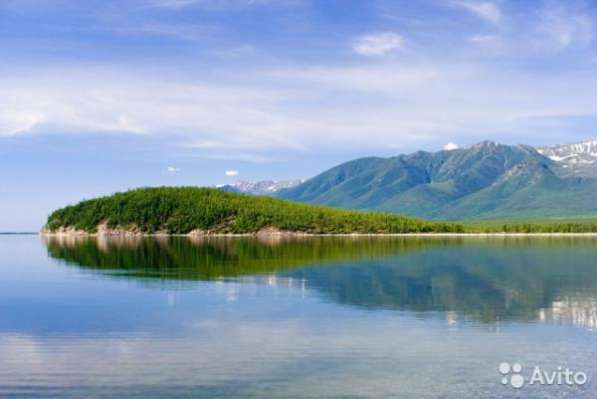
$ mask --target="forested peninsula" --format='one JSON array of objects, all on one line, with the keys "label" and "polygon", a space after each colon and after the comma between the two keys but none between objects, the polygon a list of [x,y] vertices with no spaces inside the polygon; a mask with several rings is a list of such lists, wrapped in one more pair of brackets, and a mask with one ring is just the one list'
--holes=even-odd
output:
[{"label": "forested peninsula", "polygon": [[44,233],[98,233],[117,234],[121,233],[142,234],[249,234],[263,233],[348,234],[356,233],[367,234],[456,233],[463,231],[463,226],[456,223],[432,222],[396,214],[357,211],[310,205],[261,196],[242,195],[209,188],[185,187],[160,187],[156,188],[142,188],[85,201],[53,211],[44,228]]},{"label": "forested peninsula", "polygon": [[125,234],[146,235],[223,235],[268,234],[309,235],[320,234],[528,234],[597,233],[597,223],[591,220],[581,221],[552,220],[538,221],[466,221],[460,222],[432,221],[391,213],[360,211],[312,205],[264,196],[254,196],[227,192],[212,188],[186,187],[156,187],[152,188],[141,188],[88,200],[56,210],[49,217],[41,233],[48,234],[96,234],[119,235]]}]

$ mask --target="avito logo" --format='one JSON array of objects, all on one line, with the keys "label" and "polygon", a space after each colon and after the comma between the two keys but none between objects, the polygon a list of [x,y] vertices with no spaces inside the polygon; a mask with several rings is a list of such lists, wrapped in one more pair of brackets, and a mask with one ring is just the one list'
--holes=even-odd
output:
[{"label": "avito logo", "polygon": [[559,366],[554,370],[550,371],[543,370],[539,366],[535,366],[528,381],[522,374],[523,368],[520,363],[511,363],[503,362],[499,365],[498,370],[502,377],[501,381],[503,385],[511,385],[514,389],[519,389],[526,385],[555,385],[580,386],[588,383],[588,377],[586,373],[581,371],[575,371],[567,367]]}]

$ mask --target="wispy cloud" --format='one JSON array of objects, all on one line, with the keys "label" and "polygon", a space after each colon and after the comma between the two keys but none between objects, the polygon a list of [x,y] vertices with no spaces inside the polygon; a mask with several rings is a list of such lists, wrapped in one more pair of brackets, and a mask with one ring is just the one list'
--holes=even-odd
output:
[{"label": "wispy cloud", "polygon": [[478,34],[473,36],[468,40],[473,44],[479,49],[488,54],[495,55],[501,55],[506,53],[514,47],[513,45],[509,44],[507,38],[500,34]]},{"label": "wispy cloud", "polygon": [[218,151],[212,152],[201,152],[196,154],[196,158],[211,160],[239,161],[255,164],[261,164],[270,163],[276,159],[272,156],[266,155],[262,155],[257,152],[249,150],[250,151],[235,150],[233,151],[228,151],[222,152]]},{"label": "wispy cloud", "polygon": [[226,172],[225,170],[225,175],[229,177],[233,177],[238,176],[239,172],[236,170],[227,170]]},{"label": "wispy cloud", "polygon": [[586,47],[593,41],[595,34],[595,21],[590,12],[581,7],[580,8],[564,2],[549,2],[543,9],[540,14],[540,18],[536,29],[538,36],[544,38],[543,42],[539,42],[543,47],[552,49],[561,50],[574,45],[581,47]]},{"label": "wispy cloud", "polygon": [[432,84],[434,80],[438,79],[442,72],[436,66],[424,64],[394,64],[390,67],[373,65],[336,67],[328,66],[314,66],[306,68],[295,68],[271,71],[263,77],[269,79],[273,77],[281,82],[288,81],[296,81],[306,85],[317,84],[319,88],[348,90],[375,93],[384,93],[388,94],[399,92],[405,93]]},{"label": "wispy cloud", "polygon": [[491,34],[478,34],[471,37],[470,40],[473,43],[484,46],[490,45],[494,45],[496,43],[501,41],[501,37],[499,35]]},{"label": "wispy cloud", "polygon": [[[484,32],[470,36],[470,42],[478,48],[491,55],[515,56],[519,59],[551,55],[567,49],[575,49],[580,50],[588,48],[594,41],[597,26],[595,18],[589,6],[582,1],[559,2],[551,1],[545,1],[542,6],[524,15],[524,23],[510,24],[500,24],[499,30],[488,33]],[[463,6],[473,4],[458,2],[458,6]]]},{"label": "wispy cloud", "polygon": [[[78,134],[140,134],[167,141],[178,150],[195,157],[219,159],[241,159],[253,162],[281,158],[279,154],[289,152],[308,154],[323,150],[357,149],[361,151],[398,146],[418,146],[433,141],[440,148],[446,135],[463,145],[472,137],[515,131],[524,115],[548,115],[558,108],[563,114],[592,112],[597,97],[585,89],[595,84],[595,77],[558,67],[531,69],[538,64],[530,47],[541,38],[553,48],[586,44],[592,40],[593,23],[582,7],[548,2],[546,8],[529,13],[527,25],[503,24],[498,30],[490,26],[475,34],[479,26],[467,27],[450,38],[450,44],[463,42],[454,54],[426,52],[425,37],[414,25],[401,27],[409,40],[395,32],[373,32],[350,41],[355,54],[347,54],[346,34],[325,43],[326,55],[312,54],[299,62],[292,58],[260,57],[267,52],[261,48],[244,56],[243,64],[236,61],[179,58],[149,65],[146,59],[130,61],[130,65],[101,63],[96,68],[89,64],[69,67],[41,64],[0,74],[0,135],[13,135],[65,133]],[[513,15],[502,16],[497,3],[460,1],[459,6],[487,21],[500,21]],[[492,56],[512,57],[501,63],[487,62],[486,50],[493,50]],[[197,49],[184,45],[184,55],[198,55]],[[439,38],[443,31],[430,32],[430,37]],[[326,50],[335,47],[339,53],[330,56]],[[379,57],[399,51],[400,57]],[[466,21],[464,11],[456,14]],[[176,46],[168,54],[178,51]]]},{"label": "wispy cloud", "polygon": [[494,68],[444,63],[435,67],[394,61],[386,64],[355,67],[320,66],[307,69],[299,68],[276,71],[252,71],[239,80],[226,75],[210,79],[209,83],[170,76],[166,81],[159,75],[138,74],[105,74],[92,70],[49,73],[36,73],[20,78],[0,78],[0,101],[4,106],[0,119],[3,134],[22,135],[27,133],[50,134],[54,132],[78,134],[92,133],[143,134],[166,140],[192,156],[219,159],[236,159],[257,162],[283,151],[307,154],[314,150],[358,148],[362,150],[406,146],[411,147],[434,141],[440,146],[446,134],[464,144],[483,132],[483,138],[490,138],[492,132],[502,136],[534,121],[523,115],[550,115],[557,109],[560,116],[592,113],[597,98],[585,89],[597,84],[595,76],[575,73],[539,74],[530,79],[525,72],[510,70],[506,73]]},{"label": "wispy cloud", "polygon": [[181,169],[177,167],[173,166],[168,166],[167,168],[167,172],[171,174],[175,174],[179,173]]},{"label": "wispy cloud", "polygon": [[10,136],[15,135],[29,131],[36,126],[44,122],[45,117],[42,113],[35,111],[31,111],[19,109],[14,110],[6,109],[0,112],[0,136]]},{"label": "wispy cloud", "polygon": [[399,34],[392,32],[383,32],[381,33],[371,34],[363,36],[354,41],[353,46],[354,51],[362,55],[370,56],[381,55],[401,49],[404,44],[404,39]]},{"label": "wispy cloud", "polygon": [[157,6],[168,8],[182,8],[200,3],[204,3],[207,1],[203,0],[158,0],[153,2],[154,5]]},{"label": "wispy cloud", "polygon": [[151,4],[158,7],[174,9],[181,9],[194,6],[217,10],[239,10],[248,7],[267,5],[275,5],[279,6],[300,4],[302,0],[153,0]]},{"label": "wispy cloud", "polygon": [[180,23],[168,23],[148,21],[146,22],[141,22],[133,26],[124,25],[119,28],[113,28],[114,32],[132,35],[163,36],[181,40],[192,41],[197,41],[204,40],[218,31],[214,26],[204,26]]},{"label": "wispy cloud", "polygon": [[[420,147],[423,143],[436,142],[440,145],[447,134],[464,144],[483,131],[484,139],[499,131],[502,138],[520,128],[520,124],[537,123],[524,115],[540,115],[546,117],[592,113],[597,96],[585,90],[597,83],[593,75],[560,74],[556,76],[537,74],[531,81],[524,72],[509,71],[506,75],[498,69],[467,66],[446,63],[434,66],[391,62],[385,66],[327,67],[253,73],[247,81],[235,81],[225,75],[209,83],[170,79],[166,82],[158,76],[136,74],[112,76],[89,70],[82,72],[69,71],[67,81],[57,75],[50,79],[47,72],[42,80],[37,72],[22,79],[0,79],[0,101],[6,110],[0,116],[0,126],[11,126],[11,134],[47,134],[53,132],[143,134],[179,143],[188,152],[204,158],[258,160],[273,153],[321,151],[326,149],[410,147]],[[22,115],[35,115],[36,119],[22,119]]]},{"label": "wispy cloud", "polygon": [[502,13],[498,4],[488,1],[462,0],[456,0],[451,3],[460,7],[487,22],[497,25],[501,22],[502,17]]}]

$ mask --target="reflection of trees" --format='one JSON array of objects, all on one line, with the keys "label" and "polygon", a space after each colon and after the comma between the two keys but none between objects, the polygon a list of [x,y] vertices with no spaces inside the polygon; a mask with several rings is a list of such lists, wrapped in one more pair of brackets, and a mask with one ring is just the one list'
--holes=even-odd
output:
[{"label": "reflection of trees", "polygon": [[108,275],[123,276],[130,278],[147,277],[168,280],[210,280],[228,277],[252,276],[280,274],[293,280],[306,281],[307,287],[318,290],[336,302],[366,308],[383,308],[423,312],[427,311],[456,312],[481,321],[490,322],[506,319],[584,320],[593,316],[582,316],[574,307],[557,305],[562,297],[574,295],[582,303],[589,303],[597,297],[597,264],[593,262],[597,241],[593,239],[554,239],[502,238],[498,239],[428,238],[283,238],[277,241],[262,241],[252,238],[129,238],[116,239],[82,238],[67,241],[51,238],[46,243],[50,255],[55,258]]},{"label": "reflection of trees", "polygon": [[353,238],[302,238],[290,237],[272,240],[265,237],[252,238],[244,237],[203,237],[199,238],[173,237],[70,237],[66,238],[49,236],[44,238],[49,255],[75,265],[117,275],[156,277],[169,279],[210,280],[219,278],[278,272],[299,268],[308,265],[352,260],[381,258],[396,254],[439,243],[439,241],[395,239]]}]

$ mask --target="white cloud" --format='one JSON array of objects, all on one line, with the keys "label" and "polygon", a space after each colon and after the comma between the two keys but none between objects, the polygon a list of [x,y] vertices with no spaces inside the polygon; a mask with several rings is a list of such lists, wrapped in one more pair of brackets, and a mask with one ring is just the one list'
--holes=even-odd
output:
[{"label": "white cloud", "polygon": [[180,80],[165,81],[157,76],[135,76],[131,74],[103,74],[96,71],[71,71],[64,73],[46,71],[47,76],[42,78],[36,73],[30,76],[0,78],[0,85],[3,89],[0,93],[0,134],[51,133],[117,133],[167,135],[192,138],[189,142],[202,141],[206,143],[212,142],[212,149],[225,151],[231,146],[244,149],[269,147],[290,148],[297,146],[296,140],[279,132],[285,127],[287,117],[271,115],[271,109],[284,98],[284,93],[263,88],[254,88],[221,84],[191,83]]},{"label": "white cloud", "polygon": [[443,149],[447,151],[450,151],[455,150],[461,148],[458,145],[452,142],[450,142],[445,145],[444,145]]},{"label": "white cloud", "polygon": [[238,176],[239,172],[236,170],[227,170],[226,172],[225,170],[225,175],[229,177],[231,177]]},{"label": "white cloud", "polygon": [[[507,54],[512,52],[514,50],[515,46],[508,42],[508,39],[503,36],[499,34],[478,34],[469,38],[470,42],[479,50],[483,53],[494,56]],[[519,48],[521,43],[518,43]]]},{"label": "white cloud", "polygon": [[453,4],[463,8],[469,12],[487,22],[497,25],[499,24],[502,18],[502,14],[500,8],[496,3],[487,1],[479,1],[463,0],[461,1],[453,1],[452,5]]},{"label": "white cloud", "polygon": [[441,71],[433,65],[393,65],[391,66],[331,67],[323,66],[273,71],[268,74],[282,81],[296,81],[305,84],[317,84],[320,88],[350,90],[374,93],[387,93],[405,92],[411,90],[417,90],[428,86],[441,76]]},{"label": "white cloud", "polygon": [[204,0],[159,0],[154,3],[157,6],[169,8],[181,8],[185,7],[199,3],[204,2]]},{"label": "white cloud", "polygon": [[132,35],[162,36],[187,41],[197,41],[204,40],[211,35],[216,34],[217,30],[211,26],[203,26],[194,24],[174,23],[141,22],[134,24],[127,24],[123,26],[113,26],[113,31],[119,34]]},{"label": "white cloud", "polygon": [[593,114],[597,95],[585,89],[597,84],[594,74],[559,70],[557,74],[547,71],[530,76],[524,71],[451,63],[419,64],[401,60],[379,64],[343,67],[321,65],[308,68],[291,68],[279,70],[248,70],[243,74],[223,73],[190,80],[188,75],[181,76],[132,72],[64,69],[53,71],[47,68],[26,73],[0,76],[0,126],[4,135],[47,134],[138,134],[151,136],[195,157],[263,162],[285,152],[340,151],[356,149],[373,153],[381,149],[419,148],[443,145],[446,135],[456,142],[465,143],[482,138],[508,140],[509,133],[517,141],[519,131],[531,131],[526,141],[533,142],[532,127],[539,119],[527,115],[565,115]]},{"label": "white cloud", "polygon": [[593,18],[587,11],[580,9],[576,9],[566,3],[549,3],[541,12],[536,31],[541,38],[541,36],[546,40],[538,43],[547,49],[554,49],[561,50],[573,45],[577,45],[581,47],[586,47],[593,41],[595,32],[595,23]]},{"label": "white cloud", "polygon": [[381,33],[366,35],[359,38],[353,43],[353,50],[359,54],[368,56],[377,55],[381,55],[401,49],[404,44],[404,39],[399,35],[393,32],[383,32]]},{"label": "white cloud", "polygon": [[[524,15],[524,23],[506,25],[502,24],[498,31],[489,33],[479,33],[471,36],[469,40],[478,49],[493,56],[499,55],[512,56],[519,59],[537,56],[553,55],[558,52],[572,48],[579,50],[588,48],[594,41],[597,26],[594,18],[582,2],[559,2],[547,1],[544,6],[530,13]],[[460,5],[465,3],[453,3]]]},{"label": "white cloud", "polygon": [[151,5],[159,7],[175,9],[180,9],[192,6],[196,6],[218,10],[236,10],[248,7],[272,4],[281,5],[294,5],[299,4],[302,0],[153,0]]},{"label": "white cloud", "polygon": [[0,114],[0,136],[8,136],[15,135],[26,132],[43,122],[45,118],[42,113],[34,111],[15,109],[17,110],[3,110]]},{"label": "white cloud", "polygon": [[176,174],[176,173],[180,172],[180,168],[172,166],[168,166],[167,168],[167,172],[172,174]]},{"label": "white cloud", "polygon": [[481,46],[493,46],[497,44],[501,43],[502,38],[500,36],[492,34],[479,34],[471,37],[470,40],[473,43],[477,44]]}]

